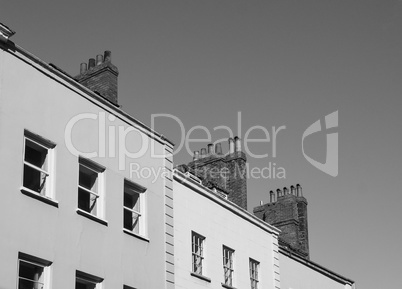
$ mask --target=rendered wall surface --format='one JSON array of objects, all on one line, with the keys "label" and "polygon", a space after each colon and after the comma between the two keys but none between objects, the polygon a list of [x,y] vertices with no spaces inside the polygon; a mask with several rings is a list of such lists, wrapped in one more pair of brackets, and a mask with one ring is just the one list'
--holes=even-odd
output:
[{"label": "rendered wall surface", "polygon": [[291,258],[284,254],[280,253],[279,255],[281,275],[281,288],[284,289],[347,289],[354,288],[347,284],[337,281],[330,277],[322,273]]},{"label": "rendered wall surface", "polygon": [[[106,134],[105,157],[99,157],[99,128],[102,115],[106,118],[105,130],[115,126],[115,134],[117,139],[118,128],[128,129],[129,123],[125,117],[116,114],[98,101],[90,98],[57,76],[50,73],[18,52],[13,53],[0,49],[0,171],[2,176],[0,180],[1,193],[0,212],[0,266],[2,270],[1,288],[17,288],[17,275],[18,251],[51,261],[51,288],[74,288],[75,280],[75,271],[79,270],[104,278],[104,288],[122,288],[124,284],[137,288],[147,288],[151,289],[172,288],[166,284],[167,273],[166,252],[166,223],[172,224],[173,220],[166,221],[165,195],[167,183],[172,186],[170,181],[162,177],[144,177],[138,167],[156,171],[166,168],[172,169],[171,158],[152,158],[150,150],[152,144],[156,153],[162,155],[168,150],[166,144],[152,139],[142,131],[130,132],[125,136],[126,147],[131,153],[140,150],[143,139],[147,141],[144,155],[133,158],[124,157],[125,165],[121,167],[116,147],[116,156],[110,156],[109,151],[108,133]],[[21,193],[23,165],[23,144],[24,128],[56,143],[55,152],[55,166],[54,195],[59,207],[50,205]],[[65,129],[70,120],[80,114],[87,114],[97,119],[81,119],[72,128],[72,141],[74,147],[82,152],[98,152],[98,156],[90,159],[107,168],[104,173],[105,185],[104,220],[107,221],[107,226],[77,214],[78,157],[67,148],[65,140]],[[125,177],[147,188],[146,197],[147,241],[124,233],[123,228],[123,190]]]},{"label": "rendered wall surface", "polygon": [[[259,272],[260,280],[258,288],[279,288],[279,264],[275,261],[277,248],[277,236],[264,230],[230,210],[231,204],[223,206],[211,199],[193,190],[176,179],[174,179],[174,208],[175,230],[175,240],[176,288],[184,289],[213,288],[223,288],[221,284],[224,276],[222,254],[222,246],[224,245],[234,250],[234,288],[250,288],[249,263],[249,257],[260,262]],[[205,244],[204,249],[205,255],[204,264],[205,276],[211,279],[211,282],[205,281],[191,275],[192,265],[192,257],[191,234],[192,230],[205,237]],[[210,192],[209,195],[214,198],[221,198]],[[236,206],[234,210],[244,211]]]}]

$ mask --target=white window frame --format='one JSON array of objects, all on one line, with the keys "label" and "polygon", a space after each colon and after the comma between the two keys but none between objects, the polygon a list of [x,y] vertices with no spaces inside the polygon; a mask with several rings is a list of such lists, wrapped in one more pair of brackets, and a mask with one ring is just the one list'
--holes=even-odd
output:
[{"label": "white window frame", "polygon": [[204,261],[205,237],[193,231],[191,233],[192,255],[192,272],[199,275],[204,275],[205,273],[203,269],[204,269]]},{"label": "white window frame", "polygon": [[[98,218],[104,218],[104,175],[105,167],[102,166],[86,158],[80,157],[79,159],[78,182],[78,202],[77,206],[79,211],[84,212],[84,214],[88,214],[94,216]],[[91,171],[96,174],[96,180],[95,189],[90,189],[80,185],[80,179],[81,167]],[[79,201],[81,193],[85,193],[90,195],[90,207],[88,211],[82,208],[79,208]],[[91,206],[91,199],[95,199],[94,203],[94,207]]]},{"label": "white window frame", "polygon": [[[129,180],[125,179],[124,181],[123,202],[123,230],[132,234],[138,235],[146,237],[147,233],[147,229],[146,206],[146,188],[143,187]],[[138,194],[139,210],[135,210],[134,208],[129,207],[125,205],[125,198],[126,194]],[[135,226],[133,221],[131,224],[132,228],[126,228],[125,223],[126,225],[125,215],[126,217],[126,212],[129,212],[133,215],[137,216],[138,220]],[[136,232],[137,226],[138,228],[138,232]],[[129,192],[125,191],[129,189]]]},{"label": "white window frame", "polygon": [[[54,186],[55,172],[54,168],[55,156],[55,152],[54,154],[56,144],[42,137],[27,130],[24,130],[23,149],[23,160],[22,181],[22,185],[21,190],[26,193],[32,196],[42,197],[49,199],[54,199]],[[27,147],[30,143],[34,145],[47,151],[45,163],[43,167],[39,167],[33,164],[26,160]],[[41,180],[40,190],[36,191],[24,185],[25,177],[24,171],[26,166],[38,172],[42,175],[45,177]]]},{"label": "white window frame", "polygon": [[[18,269],[17,284],[17,288],[20,288],[20,281],[23,280],[34,283],[37,283],[37,289],[51,289],[51,266],[52,262],[36,257],[23,253],[19,252],[18,259]],[[36,280],[20,276],[21,274],[21,269],[22,263],[33,266],[41,267],[42,271],[41,278]]]},{"label": "white window frame", "polygon": [[223,260],[224,280],[224,284],[228,286],[233,287],[234,285],[234,255],[235,251],[227,246],[223,246],[223,251],[222,249],[223,255]]},{"label": "white window frame", "polygon": [[[80,271],[76,270],[76,275],[75,282],[76,284],[78,280],[82,282],[91,284],[95,285],[95,289],[102,289],[102,283],[104,279],[87,273]],[[75,286],[76,288],[76,285]]]},{"label": "white window frame", "polygon": [[259,277],[259,273],[258,275],[259,269],[259,262],[251,258],[249,258],[249,263],[250,279],[251,289],[258,289]]}]

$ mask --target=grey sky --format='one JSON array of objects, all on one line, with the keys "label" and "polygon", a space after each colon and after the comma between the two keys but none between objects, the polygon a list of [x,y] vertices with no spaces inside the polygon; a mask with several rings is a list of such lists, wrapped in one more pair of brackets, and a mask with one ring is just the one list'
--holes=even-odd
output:
[{"label": "grey sky", "polygon": [[[276,159],[271,156],[271,144],[261,143],[249,147],[257,153],[269,153],[270,157],[262,159],[249,158],[250,167],[262,168],[274,163],[286,170],[286,179],[249,179],[249,209],[268,199],[268,190],[300,183],[308,200],[311,260],[355,280],[359,289],[400,288],[402,230],[399,222],[402,218],[402,156],[400,152],[402,137],[401,125],[402,61],[402,1],[232,1],[91,1],[2,1],[0,8],[0,21],[17,32],[12,40],[45,61],[54,63],[75,76],[79,71],[79,64],[106,50],[112,50],[112,62],[119,67],[119,99],[124,110],[149,125],[152,113],[169,113],[181,119],[187,131],[198,124],[211,129],[213,140],[229,137],[223,130],[214,132],[212,128],[225,124],[237,132],[237,114],[242,113],[242,134],[253,125],[265,126],[270,132],[272,126],[287,126],[278,134]],[[338,109],[339,115],[339,176],[333,178],[316,169],[304,159],[301,149],[302,134],[309,125]],[[306,139],[306,153],[321,162],[325,161],[325,132]],[[157,121],[156,129],[178,144],[182,137],[177,123],[172,120]],[[190,161],[192,157],[183,150],[175,157],[176,164]],[[199,150],[205,144],[191,146]],[[256,132],[252,137],[263,137]]]}]

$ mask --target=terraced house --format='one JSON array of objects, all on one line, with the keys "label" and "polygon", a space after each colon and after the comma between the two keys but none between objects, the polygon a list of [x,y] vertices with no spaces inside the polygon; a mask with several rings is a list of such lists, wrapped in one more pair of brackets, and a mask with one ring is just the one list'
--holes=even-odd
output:
[{"label": "terraced house", "polygon": [[[172,198],[172,182],[168,175],[153,182],[148,179],[140,179],[128,172],[133,165],[162,168],[167,172],[172,172],[172,157],[156,158],[151,156],[151,145],[155,153],[163,155],[172,150],[173,143],[121,110],[118,105],[117,85],[118,69],[112,64],[110,51],[89,60],[89,66],[77,64],[78,77],[71,77],[55,66],[44,62],[10,41],[13,31],[1,24],[0,59],[0,147],[2,196],[0,219],[0,266],[2,270],[1,288],[140,288],[174,288],[172,235],[168,234],[173,226],[172,214],[167,199]],[[119,153],[117,143],[108,141],[112,127],[123,136],[131,151],[136,151],[139,145],[147,145],[145,153],[138,154],[135,158]]]},{"label": "terraced house", "polygon": [[174,176],[174,203],[176,288],[225,288],[229,289],[238,288],[262,289],[266,288],[307,289],[354,289],[354,282],[310,260],[308,238],[307,201],[299,184],[267,193],[269,201],[253,209],[253,213],[247,212],[247,157],[241,149],[240,138],[228,139],[229,152],[223,153],[221,144],[209,144],[208,147],[194,152],[193,162],[175,167]]},{"label": "terraced house", "polygon": [[[77,76],[71,76],[56,66],[43,61],[11,41],[14,31],[0,23],[0,169],[3,176],[0,180],[2,200],[0,204],[0,266],[2,270],[1,288],[38,289],[90,288],[159,289],[235,288],[267,289],[282,288],[291,289],[354,288],[354,282],[309,260],[307,204],[299,185],[270,193],[270,202],[253,209],[253,213],[247,211],[247,176],[235,172],[245,172],[247,157],[241,149],[240,138],[229,139],[229,151],[225,154],[218,143],[196,153],[192,162],[174,168],[172,152],[174,146],[172,142],[120,109],[118,98],[118,68],[113,64],[111,52],[107,51],[77,66]],[[144,178],[131,172],[133,168],[143,167],[166,172],[158,178]],[[209,172],[223,169],[228,173],[217,177]]]}]

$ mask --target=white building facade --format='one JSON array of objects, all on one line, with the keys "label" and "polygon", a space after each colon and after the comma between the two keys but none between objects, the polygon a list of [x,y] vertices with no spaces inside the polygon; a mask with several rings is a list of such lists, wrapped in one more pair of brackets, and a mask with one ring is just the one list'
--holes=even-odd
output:
[{"label": "white building facade", "polygon": [[354,281],[344,277],[312,261],[301,258],[286,248],[280,247],[279,252],[279,257],[281,272],[281,288],[288,289],[319,289],[323,288],[328,289],[351,289],[355,288]]},{"label": "white building facade", "polygon": [[[278,238],[279,230],[262,221],[246,211],[215,193],[195,180],[190,176],[179,171],[174,172],[174,209],[175,231],[175,264],[176,288],[184,289],[189,288],[280,288],[279,269]],[[254,287],[251,285],[254,279]]]},{"label": "white building facade", "polygon": [[[173,251],[173,219],[172,206],[167,204],[172,197],[172,157],[167,154],[172,151],[173,144],[160,135],[125,113],[114,103],[85,87],[55,67],[47,64],[9,41],[7,35],[12,35],[11,30],[1,24],[0,54],[0,169],[4,177],[0,179],[2,200],[0,204],[0,266],[2,270],[1,288],[140,288],[174,288]],[[166,172],[166,177],[155,180],[138,177],[138,168],[161,169]],[[110,66],[110,53],[106,53],[105,61],[99,60],[98,66]]]}]

